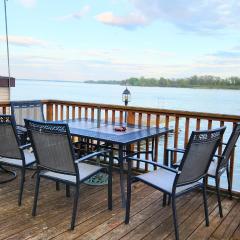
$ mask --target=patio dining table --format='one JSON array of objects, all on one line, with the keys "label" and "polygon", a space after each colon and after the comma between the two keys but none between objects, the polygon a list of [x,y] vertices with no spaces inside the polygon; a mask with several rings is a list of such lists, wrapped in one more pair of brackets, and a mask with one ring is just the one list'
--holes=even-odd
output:
[{"label": "patio dining table", "polygon": [[122,205],[124,208],[126,200],[125,198],[124,169],[124,160],[128,157],[124,155],[124,149],[128,154],[131,148],[131,144],[139,142],[143,140],[150,139],[154,139],[155,143],[154,145],[157,144],[159,136],[167,134],[170,130],[164,127],[161,128],[157,127],[150,127],[134,125],[127,124],[126,131],[116,131],[115,128],[120,126],[120,123],[112,123],[101,121],[100,124],[95,120],[91,120],[83,118],[79,119],[58,121],[53,121],[60,123],[67,123],[69,126],[70,132],[72,136],[77,136],[82,138],[91,139],[106,143],[109,146],[118,145],[118,158],[120,170],[120,182],[122,202]]}]

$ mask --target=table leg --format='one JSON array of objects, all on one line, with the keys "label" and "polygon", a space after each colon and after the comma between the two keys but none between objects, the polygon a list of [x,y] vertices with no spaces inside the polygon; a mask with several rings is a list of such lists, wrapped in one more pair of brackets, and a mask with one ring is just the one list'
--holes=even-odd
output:
[{"label": "table leg", "polygon": [[124,167],[123,160],[124,162],[123,157],[123,147],[121,144],[119,147],[119,158],[120,174],[120,185],[121,191],[122,205],[123,209],[126,205],[125,189],[124,176]]},{"label": "table leg", "polygon": [[[132,179],[130,178],[132,178],[131,174],[132,166],[132,162],[127,160],[128,166],[127,173],[128,171],[127,176],[127,195],[126,206],[125,223],[127,224],[129,223],[130,213],[131,197],[131,183]],[[131,147],[127,148],[127,152],[129,153],[130,148]],[[128,154],[127,158],[129,156]]]}]

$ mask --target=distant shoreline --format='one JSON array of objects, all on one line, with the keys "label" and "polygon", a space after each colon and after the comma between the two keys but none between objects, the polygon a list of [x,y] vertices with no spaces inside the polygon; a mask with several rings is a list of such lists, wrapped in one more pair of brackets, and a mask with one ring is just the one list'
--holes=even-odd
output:
[{"label": "distant shoreline", "polygon": [[[129,81],[127,81],[127,86],[149,87],[171,88],[179,88],[198,89],[207,89],[226,90],[240,90],[240,84],[239,86],[233,85],[235,86],[229,85],[217,85],[219,86],[213,85],[187,85],[183,86],[175,84],[176,85],[158,85],[148,84],[147,80],[144,80],[138,84],[136,83],[133,84]],[[71,80],[52,80],[34,79],[15,79],[18,81],[26,81],[45,82],[51,82],[64,83],[68,83],[83,84],[83,83],[87,84],[91,84],[110,85],[114,85],[125,86],[125,81],[105,80],[89,80],[85,81]],[[178,80],[174,81],[177,82],[177,81]]]},{"label": "distant shoreline", "polygon": [[120,81],[109,81],[105,80],[93,81],[86,81],[83,83],[96,84],[108,84],[124,86],[127,82],[127,86],[146,87],[150,87],[173,88],[181,88],[204,89],[209,89],[236,90],[240,90],[240,78],[236,77],[235,77],[224,79],[219,78],[211,76],[205,76],[201,77],[193,76],[194,77],[183,79],[177,79],[175,80],[162,78],[158,79],[150,78],[151,79],[141,78],[131,78],[126,80]]}]

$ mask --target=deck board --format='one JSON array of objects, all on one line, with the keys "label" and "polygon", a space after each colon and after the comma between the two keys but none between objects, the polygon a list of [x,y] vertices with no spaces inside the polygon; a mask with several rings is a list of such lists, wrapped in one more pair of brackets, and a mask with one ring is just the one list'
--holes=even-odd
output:
[{"label": "deck board", "polygon": [[[42,179],[37,212],[37,216],[34,219],[31,214],[33,199],[35,180],[31,178],[32,173],[30,170],[26,179],[22,207],[17,207],[18,187],[18,178],[11,182],[0,185],[0,239],[17,240],[25,239],[38,240],[56,239],[54,240],[68,239],[95,240],[93,239],[107,240],[111,239],[113,240],[122,239],[127,240],[142,239],[146,240],[163,239],[174,239],[174,231],[172,221],[172,217],[171,206],[162,207],[162,193],[141,183],[136,183],[133,188],[132,203],[130,223],[125,226],[124,221],[125,210],[121,208],[121,202],[119,184],[119,175],[115,172],[113,184],[113,212],[107,209],[107,186],[94,187],[83,184],[80,190],[80,197],[78,213],[75,230],[73,231],[68,230],[71,216],[73,197],[73,189],[70,198],[65,198],[65,189],[62,185],[60,191],[55,191],[55,183]],[[180,239],[210,239],[214,240],[227,239],[240,239],[240,201],[235,199],[231,201],[226,196],[222,200],[224,218],[220,219],[218,212],[218,208],[215,194],[208,192],[208,198],[210,226],[205,228],[203,205],[201,192],[196,191],[179,198],[177,201],[177,210],[179,226]]]}]

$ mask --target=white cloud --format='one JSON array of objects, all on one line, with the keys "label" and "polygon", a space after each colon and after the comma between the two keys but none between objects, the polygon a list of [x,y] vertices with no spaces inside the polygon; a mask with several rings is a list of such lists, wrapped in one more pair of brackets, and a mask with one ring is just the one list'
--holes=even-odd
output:
[{"label": "white cloud", "polygon": [[20,2],[23,6],[27,8],[31,8],[35,6],[36,4],[36,0],[20,0]]},{"label": "white cloud", "polygon": [[108,25],[116,26],[131,30],[141,26],[144,26],[148,24],[148,22],[147,20],[143,15],[136,12],[131,13],[127,16],[116,16],[111,12],[105,12],[96,16],[96,18],[98,21]]},{"label": "white cloud", "polygon": [[[10,34],[9,39],[9,43],[14,45],[26,47],[37,46],[43,47],[47,47],[49,44],[45,41],[33,38],[34,37],[22,36],[11,36]],[[0,36],[0,42],[5,42],[6,40],[5,36],[1,35]]]},{"label": "white cloud", "polygon": [[216,30],[220,30],[226,28],[239,29],[240,25],[240,7],[239,0],[233,0],[229,1],[223,0],[174,0],[170,1],[162,0],[129,0],[133,5],[137,11],[141,12],[143,16],[150,21],[159,20],[169,22],[184,30],[190,31],[207,32],[211,32]]},{"label": "white cloud", "polygon": [[58,20],[62,20],[75,19],[80,19],[86,15],[90,10],[90,6],[88,5],[84,6],[80,11],[76,12],[74,12],[74,13],[59,17]]}]

